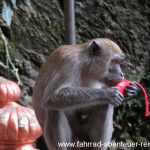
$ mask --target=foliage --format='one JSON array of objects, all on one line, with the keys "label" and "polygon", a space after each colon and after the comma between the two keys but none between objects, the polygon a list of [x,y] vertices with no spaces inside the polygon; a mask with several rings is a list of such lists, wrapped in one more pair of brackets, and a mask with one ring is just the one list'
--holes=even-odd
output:
[{"label": "foliage", "polygon": [[[144,116],[145,112],[145,105],[143,93],[139,90],[138,95],[131,99],[126,101],[124,104],[117,109],[115,111],[115,120],[114,127],[115,129],[113,137],[114,140],[120,142],[120,141],[127,142],[139,142],[137,143],[145,142],[149,142],[150,138],[150,117],[146,117]],[[150,85],[147,85],[146,88],[149,98],[150,96]],[[147,83],[149,80],[150,79],[149,76],[146,76]],[[140,148],[136,146],[135,150]],[[132,149],[134,149],[133,146]],[[140,149],[142,149],[141,146]]]}]

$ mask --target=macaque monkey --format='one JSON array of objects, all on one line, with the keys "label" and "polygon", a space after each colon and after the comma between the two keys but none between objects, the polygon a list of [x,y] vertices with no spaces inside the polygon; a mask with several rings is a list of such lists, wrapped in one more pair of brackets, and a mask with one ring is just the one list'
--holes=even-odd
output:
[{"label": "macaque monkey", "polygon": [[[75,141],[98,142],[104,143],[110,141],[113,133],[113,114],[114,108],[122,104],[124,98],[120,92],[112,86],[124,79],[124,75],[121,69],[120,64],[124,61],[125,57],[119,46],[109,39],[97,38],[86,43],[74,46],[70,45],[61,46],[52,52],[45,63],[43,64],[36,82],[33,94],[33,105],[39,122],[43,130],[44,137],[49,150],[71,150],[74,148],[68,147],[59,147],[58,143],[61,142],[77,142]],[[126,89],[126,95],[130,97],[134,95],[137,91],[137,86],[132,82]],[[85,149],[92,150],[103,150],[108,149],[103,146],[101,147],[90,147]],[[78,148],[82,150],[85,148]]]}]

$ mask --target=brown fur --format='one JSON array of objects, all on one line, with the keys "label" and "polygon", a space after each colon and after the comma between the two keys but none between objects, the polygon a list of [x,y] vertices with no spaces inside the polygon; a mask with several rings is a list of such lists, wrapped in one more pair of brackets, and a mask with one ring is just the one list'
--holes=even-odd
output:
[{"label": "brown fur", "polygon": [[[123,99],[123,98],[116,89],[111,88],[104,82],[106,77],[109,73],[109,67],[112,59],[124,59],[124,55],[118,45],[112,41],[108,39],[102,39],[98,38],[90,41],[86,43],[73,46],[71,45],[67,45],[61,46],[55,50],[51,54],[43,65],[39,73],[35,86],[33,96],[33,105],[39,122],[43,129],[45,139],[48,146],[50,150],[57,150],[58,148],[57,142],[63,141],[67,142],[72,140],[71,136],[76,136],[76,138],[85,138],[85,135],[91,141],[99,141],[106,142],[110,140],[113,131],[112,127],[113,119],[113,107],[121,104]],[[112,76],[115,76],[115,82],[119,82],[121,79],[119,70],[118,73],[110,75],[108,80],[110,80]],[[83,114],[87,114],[87,120],[82,120]],[[91,48],[94,40],[96,48]],[[80,136],[79,131],[83,131]],[[66,148],[61,148],[61,150],[66,150]],[[79,115],[75,112],[78,111]],[[93,54],[91,55],[90,50]],[[97,56],[95,52],[97,52]]]}]

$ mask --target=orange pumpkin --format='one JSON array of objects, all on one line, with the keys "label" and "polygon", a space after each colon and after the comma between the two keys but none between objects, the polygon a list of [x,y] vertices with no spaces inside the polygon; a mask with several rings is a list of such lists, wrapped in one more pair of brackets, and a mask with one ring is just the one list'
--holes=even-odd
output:
[{"label": "orange pumpkin", "polygon": [[24,149],[31,150],[35,150],[35,149],[32,145],[33,142],[40,136],[41,136],[42,132],[40,125],[39,125],[34,112],[32,109],[25,107],[22,106],[14,102],[12,102],[7,105],[3,106],[5,107],[0,108],[0,150],[26,150]]},{"label": "orange pumpkin", "polygon": [[0,77],[0,106],[3,105],[7,104],[9,102],[15,101],[19,99],[21,95],[21,91],[18,85],[14,82],[6,79],[2,77]]}]

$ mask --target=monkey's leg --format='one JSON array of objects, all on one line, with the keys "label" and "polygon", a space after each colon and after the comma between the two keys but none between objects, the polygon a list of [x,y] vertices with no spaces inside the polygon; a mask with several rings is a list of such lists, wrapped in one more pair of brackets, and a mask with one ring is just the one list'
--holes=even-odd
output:
[{"label": "monkey's leg", "polygon": [[93,115],[89,121],[90,125],[89,123],[89,130],[86,132],[89,132],[89,137],[92,143],[93,142],[99,143],[99,145],[98,146],[93,148],[92,150],[106,150],[107,148],[107,147],[103,145],[110,141],[112,136],[113,130],[113,113],[114,107],[111,105],[103,105],[99,107],[93,114]]},{"label": "monkey's leg", "polygon": [[[65,115],[62,111],[56,112],[58,111],[53,112],[49,111],[47,114],[47,118],[44,126],[44,137],[47,145],[49,149],[50,150],[68,150],[72,149],[70,147],[66,147],[66,146],[62,144],[66,143],[71,142],[72,139],[71,134],[71,130],[67,119]],[[61,144],[63,145],[60,145]]]}]

